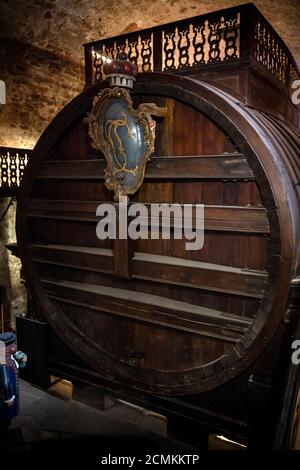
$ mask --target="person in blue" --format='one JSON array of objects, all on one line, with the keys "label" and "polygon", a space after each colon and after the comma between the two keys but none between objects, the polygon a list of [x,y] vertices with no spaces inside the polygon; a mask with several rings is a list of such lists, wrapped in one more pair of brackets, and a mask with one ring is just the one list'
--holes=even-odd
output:
[{"label": "person in blue", "polygon": [[18,382],[18,368],[26,365],[27,359],[27,355],[20,351],[16,351],[16,337],[14,333],[7,332],[0,334],[0,432],[6,430],[12,420],[18,413],[19,405]]}]

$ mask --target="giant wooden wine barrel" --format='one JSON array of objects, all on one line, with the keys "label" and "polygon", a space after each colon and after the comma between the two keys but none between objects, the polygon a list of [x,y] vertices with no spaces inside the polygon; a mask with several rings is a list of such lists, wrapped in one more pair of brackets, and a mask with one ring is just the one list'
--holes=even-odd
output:
[{"label": "giant wooden wine barrel", "polygon": [[[164,119],[157,119],[155,154],[147,166],[144,183],[131,200],[146,203],[205,204],[205,242],[202,250],[185,251],[185,240],[136,240],[129,249],[121,240],[99,240],[96,235],[96,208],[101,202],[113,201],[113,195],[104,185],[105,157],[92,148],[84,118],[91,109],[93,96],[108,83],[90,87],[69,104],[54,120],[39,140],[26,172],[18,205],[18,240],[26,279],[38,310],[68,347],[105,376],[144,391],[168,395],[189,394],[217,387],[245,370],[267,346],[283,318],[289,295],[289,287],[296,271],[299,245],[299,135],[282,121],[247,107],[216,87],[197,80],[165,74],[147,74],[139,78],[132,93],[135,103],[153,102],[168,109]],[[128,262],[129,274],[127,280],[119,276],[115,265]]]},{"label": "giant wooden wine barrel", "polygon": [[[18,203],[17,224],[19,248],[26,280],[37,317],[46,320],[54,332],[71,351],[106,379],[143,392],[161,395],[185,395],[212,390],[245,372],[268,346],[283,321],[288,302],[291,283],[299,267],[300,136],[295,129],[282,120],[249,107],[219,87],[196,79],[164,73],[147,73],[139,76],[132,92],[134,104],[153,102],[168,109],[166,117],[157,119],[155,152],[147,166],[143,184],[131,199],[132,203],[205,204],[205,238],[203,250],[185,251],[185,239],[156,240],[142,239],[130,242],[130,247],[122,240],[99,240],[96,235],[96,207],[102,202],[113,202],[113,194],[104,185],[105,160],[101,152],[92,148],[85,117],[91,109],[94,96],[109,84],[102,82],[87,89],[62,110],[41,136],[26,170]],[[120,260],[128,265],[128,277],[118,275]]]}]

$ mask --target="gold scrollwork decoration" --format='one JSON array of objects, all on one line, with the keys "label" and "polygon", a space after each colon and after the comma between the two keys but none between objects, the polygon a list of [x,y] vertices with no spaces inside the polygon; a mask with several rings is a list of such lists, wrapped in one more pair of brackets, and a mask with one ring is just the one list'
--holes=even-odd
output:
[{"label": "gold scrollwork decoration", "polygon": [[[155,137],[155,128],[156,124],[152,117],[153,116],[163,117],[166,113],[166,108],[161,108],[153,103],[143,103],[139,105],[138,109],[134,109],[131,97],[127,89],[117,87],[105,89],[95,97],[92,110],[84,120],[88,125],[88,130],[92,143],[93,147],[102,151],[106,159],[105,184],[108,189],[114,191],[116,200],[123,196],[127,196],[136,192],[142,184],[144,178],[146,163],[150,158],[154,151]],[[142,127],[143,143],[143,153],[139,161],[130,167],[129,157],[124,146],[124,137],[127,142],[134,139],[133,134],[128,122],[128,116],[131,116],[135,121],[136,126]],[[118,118],[103,120],[103,118],[112,101],[115,98],[122,100],[125,105],[125,111],[119,113]],[[123,133],[123,140],[121,137],[122,127],[126,134]],[[128,175],[132,175],[131,180],[126,179]]]}]

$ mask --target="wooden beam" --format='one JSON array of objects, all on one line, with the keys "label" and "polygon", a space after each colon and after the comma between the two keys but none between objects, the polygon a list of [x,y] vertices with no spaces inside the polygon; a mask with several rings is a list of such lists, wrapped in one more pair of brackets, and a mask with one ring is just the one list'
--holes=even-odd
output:
[{"label": "wooden beam", "polygon": [[270,231],[269,223],[266,209],[261,207],[227,206],[217,206],[205,205],[204,210],[205,230],[210,230],[231,231],[253,233],[269,233]]},{"label": "wooden beam", "polygon": [[128,212],[128,196],[124,196],[120,198],[119,203],[115,203],[116,217],[116,237],[113,241],[114,270],[114,274],[119,277],[127,279],[131,278],[130,277],[131,265],[130,261],[133,255],[133,248],[132,239],[131,241],[125,232],[120,239],[120,234],[119,207],[121,204],[121,211],[125,211],[126,215]]},{"label": "wooden beam", "polygon": [[[152,157],[146,168],[145,179],[227,179],[231,180],[248,179],[255,179],[253,173],[248,164],[246,159],[242,154],[236,153],[231,153],[219,155],[183,156]],[[37,176],[37,179],[56,180],[64,179],[79,180],[103,180],[106,163],[104,159],[81,160],[47,161],[44,162]]]},{"label": "wooden beam", "polygon": [[72,267],[76,269],[82,269],[92,271],[99,271],[105,273],[113,273],[113,251],[109,249],[87,247],[64,245],[40,244],[32,244],[30,247],[34,261],[56,265]]},{"label": "wooden beam", "polygon": [[190,260],[182,258],[178,258],[144,253],[135,253],[132,263],[132,276],[136,278],[197,288],[207,290],[222,292],[250,297],[262,298],[266,287],[267,275],[265,272],[252,271],[233,267]]},{"label": "wooden beam", "polygon": [[119,316],[188,332],[199,335],[223,340],[230,343],[236,343],[247,330],[251,324],[251,320],[227,315],[223,312],[196,305],[159,296],[123,289],[119,289],[107,286],[95,285],[69,281],[42,280],[49,297],[57,301]]},{"label": "wooden beam", "polygon": [[[200,289],[262,299],[267,279],[267,272],[245,270],[233,267],[165,256],[154,255],[145,253],[136,253],[131,260],[131,276],[137,278],[157,282],[190,287]],[[76,269],[114,274],[113,250],[106,249],[60,245],[45,245],[33,244],[31,247],[33,260],[42,263],[68,267]]]},{"label": "wooden beam", "polygon": [[[270,231],[266,208],[261,207],[229,206],[219,206],[205,205],[204,211],[205,223],[205,230],[227,231],[253,233],[269,233]],[[79,201],[57,200],[42,200],[34,199],[30,201],[29,217],[70,220],[74,220],[86,222],[96,222],[100,219],[96,215],[96,208],[105,201]],[[174,218],[172,213],[171,215],[170,226],[174,226]],[[150,214],[150,204],[145,204]]]}]

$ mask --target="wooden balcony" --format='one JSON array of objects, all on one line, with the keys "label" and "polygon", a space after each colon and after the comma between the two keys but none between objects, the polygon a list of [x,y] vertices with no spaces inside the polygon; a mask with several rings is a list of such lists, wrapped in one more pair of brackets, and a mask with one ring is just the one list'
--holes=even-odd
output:
[{"label": "wooden balcony", "polygon": [[85,44],[85,61],[86,87],[105,78],[103,74],[103,66],[105,62],[118,57],[120,52],[127,53],[129,60],[137,65],[140,72],[166,72],[187,74],[211,68],[237,66],[247,64],[258,64],[276,81],[280,83],[289,91],[292,82],[300,77],[299,69],[289,49],[270,24],[252,3],[246,4],[167,24]]},{"label": "wooden balcony", "polygon": [[30,157],[32,151],[28,149],[24,149],[5,147],[0,147],[0,197],[12,197],[16,196],[21,182],[24,170]]}]

